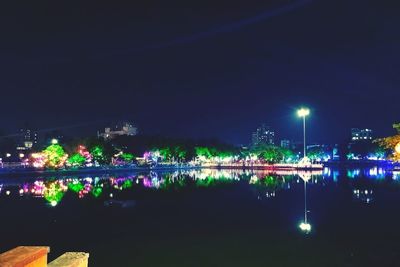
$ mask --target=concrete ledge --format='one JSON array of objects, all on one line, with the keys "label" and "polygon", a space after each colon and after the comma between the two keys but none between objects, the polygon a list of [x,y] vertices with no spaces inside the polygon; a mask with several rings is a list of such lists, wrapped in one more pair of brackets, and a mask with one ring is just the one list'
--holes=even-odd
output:
[{"label": "concrete ledge", "polygon": [[20,246],[15,248],[4,253],[0,254],[0,266],[3,267],[47,267],[47,255],[49,252],[49,247],[31,246]]},{"label": "concrete ledge", "polygon": [[53,261],[48,264],[48,267],[87,267],[88,265],[88,261],[89,255],[88,253],[80,252],[67,252],[62,255]]}]

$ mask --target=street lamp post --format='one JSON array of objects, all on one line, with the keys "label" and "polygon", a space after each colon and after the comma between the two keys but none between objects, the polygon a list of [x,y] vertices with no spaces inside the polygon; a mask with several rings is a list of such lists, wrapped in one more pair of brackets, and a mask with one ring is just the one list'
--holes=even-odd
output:
[{"label": "street lamp post", "polygon": [[298,116],[303,118],[303,144],[304,154],[304,158],[306,158],[306,125],[305,120],[306,122],[306,116],[307,116],[310,114],[310,110],[307,108],[302,108],[297,111]]}]

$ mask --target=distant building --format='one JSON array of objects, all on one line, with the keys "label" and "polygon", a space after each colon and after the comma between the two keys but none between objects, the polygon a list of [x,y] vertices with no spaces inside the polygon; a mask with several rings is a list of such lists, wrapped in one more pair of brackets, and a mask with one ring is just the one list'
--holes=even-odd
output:
[{"label": "distant building", "polygon": [[282,148],[289,149],[291,148],[291,144],[290,140],[287,140],[285,139],[280,141],[280,145]]},{"label": "distant building", "polygon": [[271,130],[269,126],[267,126],[264,124],[262,124],[256,131],[252,133],[252,146],[265,145],[274,145],[275,143],[275,132]]},{"label": "distant building", "polygon": [[254,132],[252,133],[252,137],[251,141],[252,139],[251,143],[253,147],[254,146],[259,142],[258,133],[256,132]]},{"label": "distant building", "polygon": [[16,149],[20,151],[29,150],[31,149],[38,144],[38,134],[37,132],[32,130],[33,129],[25,128],[21,128],[19,134],[19,138]]},{"label": "distant building", "polygon": [[364,129],[352,128],[351,131],[351,137],[352,141],[368,140],[372,140],[372,130],[370,129]]},{"label": "distant building", "polygon": [[120,123],[116,124],[113,128],[109,127],[105,128],[104,133],[102,133],[98,132],[98,136],[100,139],[100,137],[106,140],[108,139],[112,139],[118,136],[133,136],[137,135],[138,131],[136,127],[132,124],[128,122],[122,122],[124,123]]}]

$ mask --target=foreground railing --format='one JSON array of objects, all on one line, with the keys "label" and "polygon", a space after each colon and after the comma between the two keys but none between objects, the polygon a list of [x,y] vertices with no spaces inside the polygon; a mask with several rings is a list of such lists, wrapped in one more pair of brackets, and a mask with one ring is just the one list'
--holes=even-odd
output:
[{"label": "foreground railing", "polygon": [[88,262],[89,254],[82,252],[67,252],[62,255],[53,261],[47,264],[47,255],[51,249],[49,247],[31,246],[20,246],[0,254],[0,266],[3,267],[65,267],[88,267]]}]

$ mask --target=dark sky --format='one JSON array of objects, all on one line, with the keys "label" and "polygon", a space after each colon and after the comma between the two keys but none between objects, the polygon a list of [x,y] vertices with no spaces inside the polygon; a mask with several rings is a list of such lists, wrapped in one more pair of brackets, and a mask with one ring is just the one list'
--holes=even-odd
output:
[{"label": "dark sky", "polygon": [[0,6],[1,43],[0,50],[1,129],[11,131],[27,121],[39,129],[87,123],[94,132],[98,123],[114,120],[128,119],[137,122],[142,133],[189,137],[216,137],[231,143],[248,143],[253,130],[264,121],[274,127],[281,138],[301,139],[301,122],[295,115],[295,109],[304,104],[313,110],[308,122],[311,141],[329,143],[339,142],[348,136],[351,127],[368,127],[374,129],[378,136],[391,134],[391,124],[400,120],[400,21],[398,1],[337,0],[315,1],[167,1],[163,0],[143,1],[4,1]]}]

